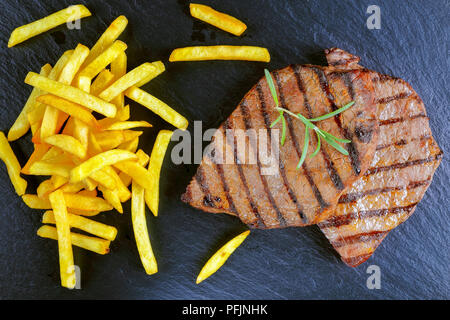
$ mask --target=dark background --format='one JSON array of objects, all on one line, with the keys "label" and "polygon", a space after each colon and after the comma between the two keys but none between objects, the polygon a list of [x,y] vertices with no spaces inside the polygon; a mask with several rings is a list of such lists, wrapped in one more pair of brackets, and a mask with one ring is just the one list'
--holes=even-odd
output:
[{"label": "dark background", "polygon": [[[37,237],[36,232],[40,225],[41,211],[28,209],[14,192],[4,166],[0,165],[0,298],[53,299],[93,298],[164,299],[449,299],[449,214],[448,185],[450,169],[446,158],[449,151],[449,128],[448,59],[449,1],[203,1],[198,1],[242,19],[249,28],[240,38],[194,20],[188,14],[188,1],[118,1],[30,1],[2,0],[0,6],[0,129],[7,133],[32,89],[22,81],[29,70],[37,72],[44,63],[54,63],[63,52],[81,43],[91,47],[111,21],[123,13],[129,20],[129,26],[121,37],[129,46],[127,50],[130,69],[144,62],[162,60],[168,70],[143,88],[172,106],[190,120],[202,120],[204,129],[218,126],[232,111],[243,96],[263,74],[263,68],[276,69],[291,63],[324,64],[323,49],[338,46],[360,56],[362,64],[370,69],[400,77],[411,83],[425,102],[435,138],[446,154],[427,193],[412,217],[389,235],[369,261],[354,269],[345,266],[316,226],[265,231],[255,230],[218,272],[200,285],[194,284],[197,274],[210,255],[226,241],[246,228],[235,218],[221,214],[215,215],[198,211],[182,203],[178,198],[195,171],[196,165],[175,165],[166,156],[161,181],[161,198],[160,217],[156,219],[148,215],[149,231],[159,266],[157,275],[147,276],[140,263],[132,231],[129,202],[125,206],[125,214],[115,212],[99,215],[97,219],[118,227],[119,233],[109,255],[102,256],[75,248],[75,263],[81,267],[82,290],[68,290],[60,287],[57,242]],[[223,61],[167,63],[171,49],[198,44],[260,45],[268,48],[272,58],[270,63]],[[6,44],[13,29],[76,3],[85,3],[94,15],[81,21],[81,30],[68,30],[65,25],[9,49]],[[145,119],[156,125],[144,133],[140,147],[149,153],[158,129],[170,127],[145,108],[132,104],[132,119]],[[366,288],[367,266],[375,264],[381,268],[381,290],[370,290]],[[381,30],[368,30],[366,9],[371,3],[381,7]],[[12,145],[22,165],[31,152],[32,146],[29,134]],[[38,180],[29,176],[29,193],[35,193]]]}]

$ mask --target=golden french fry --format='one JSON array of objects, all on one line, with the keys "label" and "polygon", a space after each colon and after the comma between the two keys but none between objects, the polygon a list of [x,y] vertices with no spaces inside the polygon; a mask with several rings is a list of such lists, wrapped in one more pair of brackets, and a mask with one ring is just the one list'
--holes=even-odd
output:
[{"label": "golden french fry", "polygon": [[132,140],[142,135],[143,131],[121,130],[107,130],[109,131],[98,132],[95,137],[102,150],[109,150],[115,148],[121,144],[128,141]]},{"label": "golden french fry", "polygon": [[103,199],[98,197],[94,197],[83,195],[78,193],[76,194],[63,194],[68,208],[83,210],[90,211],[94,210],[95,211],[109,211],[113,209],[113,207]]},{"label": "golden french fry", "polygon": [[55,189],[60,187],[68,183],[68,179],[65,177],[60,176],[56,175],[52,175],[50,179],[55,187]]},{"label": "golden french fry", "polygon": [[123,107],[118,109],[117,113],[116,118],[118,121],[127,121],[130,117],[130,109],[129,105],[127,105]]},{"label": "golden french fry", "polygon": [[104,187],[103,186],[99,186],[99,190],[102,192],[104,199],[120,213],[122,214],[123,210],[121,202],[118,193],[117,189],[112,190]]},{"label": "golden french fry", "polygon": [[[36,98],[41,94],[41,90],[38,88],[33,88],[31,93],[21,112],[10,129],[8,133],[8,140],[12,141],[16,140],[21,137],[27,132],[30,127],[30,124],[26,115],[31,112],[35,108],[36,102]],[[52,69],[51,65],[47,64],[41,68],[40,75],[44,76],[48,76]],[[40,121],[41,119],[37,120]]]},{"label": "golden french fry", "polygon": [[182,61],[194,61],[217,60],[242,60],[251,61],[270,62],[270,54],[266,48],[251,46],[239,46],[220,45],[216,46],[199,46],[180,48],[173,50],[169,58],[169,62]]},{"label": "golden french fry", "polygon": [[104,130],[124,130],[131,129],[139,127],[152,127],[152,125],[146,121],[117,121],[104,128]]},{"label": "golden french fry", "polygon": [[156,61],[151,63],[155,68],[156,69],[154,73],[151,74],[134,85],[136,87],[140,87],[144,85],[156,77],[160,74],[165,71],[165,67],[162,61]]},{"label": "golden french fry", "polygon": [[112,45],[115,40],[117,39],[127,26],[128,22],[127,18],[125,16],[121,15],[112,22],[111,24],[101,36],[95,44],[91,49],[88,57],[85,62],[85,66],[89,64],[108,48]]},{"label": "golden french fry", "polygon": [[144,63],[129,72],[115,81],[114,83],[99,94],[99,98],[109,102],[110,101],[129,88],[144,80],[148,79],[150,77],[154,78],[154,77],[162,72],[159,68],[159,64],[155,65],[151,63]]},{"label": "golden french fry", "polygon": [[158,271],[157,264],[151,245],[148,233],[145,214],[144,190],[145,189],[133,181],[132,186],[132,201],[131,208],[132,220],[133,228],[137,246],[141,261],[147,274],[151,275]]},{"label": "golden french fry", "polygon": [[9,177],[12,183],[17,194],[20,196],[24,194],[27,186],[27,181],[20,176],[21,168],[19,163],[6,137],[2,131],[0,131],[0,159],[5,163]]},{"label": "golden french fry", "polygon": [[31,126],[33,126],[35,124],[39,124],[40,127],[40,122],[41,122],[44,116],[46,105],[43,104],[36,101],[37,102],[35,105],[32,110],[30,110],[27,114],[27,118],[30,125]]},{"label": "golden french fry", "polygon": [[60,114],[58,110],[50,106],[47,106],[42,121],[40,131],[40,141],[43,141],[49,136],[56,134],[57,130],[58,120]]},{"label": "golden french fry", "polygon": [[48,146],[50,147],[46,153],[42,156],[40,160],[45,161],[53,162],[58,159],[59,159],[59,157],[63,155],[63,151],[60,149],[56,147],[45,144],[42,145]]},{"label": "golden french fry", "polygon": [[215,26],[218,28],[233,34],[239,36],[246,30],[247,26],[241,21],[227,14],[222,13],[217,11],[210,7],[205,5],[190,3],[190,12],[193,17]]},{"label": "golden french fry", "polygon": [[28,171],[29,176],[30,175],[49,175],[47,176],[55,175],[64,176],[62,177],[69,178],[70,176],[70,172],[73,167],[73,165],[67,164],[61,163],[63,164],[54,163],[46,161],[35,161],[30,167]]},{"label": "golden french fry", "polygon": [[70,58],[62,70],[58,77],[58,81],[65,84],[70,85],[78,72],[81,66],[89,54],[89,49],[85,46],[81,44],[78,44]]},{"label": "golden french fry", "polygon": [[58,134],[45,138],[44,142],[51,145],[58,147],[63,150],[78,157],[78,158],[83,159],[86,157],[87,150],[86,147],[81,144],[78,140],[71,136],[62,134]]},{"label": "golden french fry", "polygon": [[87,153],[87,150],[89,142],[89,128],[87,124],[82,121],[81,121],[76,118],[74,118],[74,120],[73,137],[78,140],[85,149]]},{"label": "golden french fry", "polygon": [[[71,232],[70,235],[72,245],[103,255],[109,253],[110,249],[109,250],[110,241],[93,237],[86,236],[81,234]],[[57,229],[54,227],[46,225],[39,227],[37,235],[43,238],[47,238],[55,240],[59,239],[58,238],[57,233]]]},{"label": "golden french fry", "polygon": [[74,288],[76,282],[72,248],[70,231],[70,227],[64,195],[59,189],[49,194],[49,200],[53,210],[57,233],[60,262],[60,269],[61,283],[63,287]]},{"label": "golden french fry", "polygon": [[[110,189],[114,189],[116,188],[116,184],[113,178],[109,175],[103,170],[105,168],[102,168],[90,174],[90,179],[88,178],[82,179],[88,181],[88,189],[91,190],[96,188],[98,184],[105,186],[105,187]],[[91,178],[96,184],[94,186],[90,187],[89,186],[89,182]]]},{"label": "golden french fry", "polygon": [[[111,72],[114,76],[115,79],[119,79],[127,73],[127,57],[125,52],[121,52],[118,56],[111,64]],[[121,93],[119,95],[112,100],[110,101],[113,103],[117,106],[118,110],[118,114],[122,107],[123,108],[125,104],[124,95],[125,94]],[[120,116],[115,116],[118,117]]]},{"label": "golden french fry", "polygon": [[99,214],[101,212],[97,210],[85,210],[70,208],[68,208],[68,212],[74,214],[84,216],[95,216]]},{"label": "golden french fry", "polygon": [[80,191],[80,190],[84,188],[84,186],[83,182],[80,182],[76,183],[68,183],[64,185],[60,188],[61,191],[65,193],[76,193]]},{"label": "golden french fry", "polygon": [[158,134],[154,145],[152,151],[150,158],[148,170],[152,177],[152,185],[145,189],[145,201],[147,205],[154,215],[154,216],[158,216],[159,196],[159,187],[160,173],[165,154],[173,132],[166,130],[161,130]]},{"label": "golden french fry", "polygon": [[41,89],[55,95],[75,103],[79,103],[83,106],[100,113],[108,117],[114,117],[116,114],[116,107],[112,104],[104,101],[81,90],[77,88],[54,81],[30,71],[25,79],[25,83]]},{"label": "golden french fry", "polygon": [[139,137],[136,137],[136,138],[127,142],[125,142],[121,144],[116,148],[120,149],[130,151],[130,152],[135,153],[138,147],[139,141]]},{"label": "golden french fry", "polygon": [[37,144],[39,145],[35,145],[35,148],[33,152],[24,167],[22,168],[21,173],[25,174],[29,174],[29,169],[31,165],[37,161],[41,160],[42,158],[47,152],[49,150],[50,146],[46,144]]},{"label": "golden french fry", "polygon": [[44,198],[48,196],[48,194],[52,192],[57,189],[54,185],[50,177],[49,179],[45,180],[39,184],[38,188],[37,189],[37,194],[39,198]]},{"label": "golden french fry", "polygon": [[93,156],[102,152],[103,151],[96,138],[92,131],[89,132],[88,143],[88,154],[89,156]]},{"label": "golden french fry", "polygon": [[[139,166],[144,167],[148,164],[150,158],[146,153],[141,150],[138,150],[136,153],[137,157],[138,155],[138,160],[137,162]],[[119,175],[120,178],[123,183],[127,188],[131,183],[132,178],[127,174],[125,172],[121,172]]]},{"label": "golden french fry", "polygon": [[96,171],[106,166],[115,164],[122,161],[128,160],[137,159],[136,155],[130,152],[123,150],[109,150],[94,156],[84,162],[71,170],[70,175],[70,182],[76,182],[80,181],[89,176]]},{"label": "golden french fry", "polygon": [[38,197],[37,195],[33,194],[22,194],[22,199],[27,206],[32,209],[51,209],[51,205],[48,199]]},{"label": "golden french fry", "polygon": [[63,53],[63,54],[58,60],[48,75],[48,79],[56,81],[59,77],[62,71],[72,56],[74,52],[74,50],[68,50]]},{"label": "golden french fry", "polygon": [[82,69],[79,74],[79,77],[86,77],[92,80],[96,76],[106,67],[114,60],[116,59],[120,52],[124,52],[127,48],[127,45],[123,42],[117,39],[112,45],[99,55]]},{"label": "golden french fry", "polygon": [[201,282],[216,272],[226,261],[229,257],[245,239],[249,235],[250,229],[240,234],[228,242],[215,253],[207,262],[203,267],[198,276],[196,282],[197,284]]},{"label": "golden french fry", "polygon": [[86,17],[91,16],[90,11],[83,5],[77,5],[73,6],[70,6],[64,9],[50,15],[46,17],[33,22],[22,26],[15,29],[12,33],[8,42],[8,47],[14,46],[30,38],[54,28],[62,24],[63,24]]},{"label": "golden french fry", "polygon": [[101,92],[112,84],[115,78],[114,74],[107,69],[103,69],[98,75],[92,83],[91,87],[90,88],[90,93],[95,96],[98,96],[100,92]]},{"label": "golden french fry", "polygon": [[136,87],[132,87],[125,92],[126,96],[144,106],[158,115],[166,121],[178,128],[184,130],[188,127],[188,120],[170,107],[166,104],[160,100],[154,97],[148,93]]},{"label": "golden french fry", "polygon": [[91,79],[89,77],[83,76],[79,76],[81,77],[78,77],[74,80],[75,84],[76,87],[86,93],[90,94],[91,83]]},{"label": "golden french fry", "polygon": [[[104,239],[112,241],[116,238],[117,233],[117,229],[115,227],[111,226],[74,214],[68,213],[68,220],[70,227],[79,229],[86,232]],[[55,224],[56,220],[53,211],[46,211],[43,216],[42,223],[47,224]]]},{"label": "golden french fry", "polygon": [[[124,202],[128,200],[131,196],[131,194],[127,187],[123,183],[118,174],[111,166],[107,166],[102,169],[115,181],[116,188],[114,189],[110,189],[108,190],[113,190],[118,195],[120,202]],[[136,154],[138,157],[138,161],[140,161],[141,154]],[[117,207],[119,207],[118,204]]]},{"label": "golden french fry", "polygon": [[138,184],[144,188],[149,188],[152,184],[152,177],[149,171],[134,161],[123,161],[118,163],[114,164],[114,166],[137,182]]}]

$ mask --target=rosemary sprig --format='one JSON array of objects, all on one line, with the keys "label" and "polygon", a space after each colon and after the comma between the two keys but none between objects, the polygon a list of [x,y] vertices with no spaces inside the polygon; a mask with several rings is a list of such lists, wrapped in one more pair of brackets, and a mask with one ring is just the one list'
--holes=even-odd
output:
[{"label": "rosemary sprig", "polygon": [[321,147],[321,141],[323,140],[342,154],[348,155],[348,151],[341,146],[338,142],[343,143],[350,143],[350,140],[338,138],[314,125],[312,122],[316,122],[331,118],[353,106],[355,102],[353,101],[338,109],[330,113],[311,119],[309,119],[300,114],[301,113],[296,114],[279,106],[278,98],[273,81],[269,71],[265,68],[264,72],[273,98],[275,103],[275,109],[279,111],[279,115],[275,121],[270,125],[270,129],[277,124],[281,119],[282,123],[282,133],[281,144],[284,145],[286,134],[286,122],[284,116],[284,112],[300,120],[305,126],[305,134],[303,150],[299,161],[297,165],[297,170],[301,167],[306,158],[309,144],[310,135],[309,130],[314,130],[317,137],[317,146],[314,152],[309,156],[311,158],[317,155]]}]

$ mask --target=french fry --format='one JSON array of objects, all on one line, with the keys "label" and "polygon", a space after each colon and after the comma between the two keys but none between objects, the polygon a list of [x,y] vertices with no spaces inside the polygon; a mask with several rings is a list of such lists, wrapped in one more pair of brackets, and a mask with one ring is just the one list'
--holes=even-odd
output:
[{"label": "french fry", "polygon": [[109,102],[110,101],[129,88],[144,80],[144,81],[150,77],[154,78],[157,74],[161,73],[160,69],[158,68],[159,64],[155,66],[151,63],[145,63],[137,67],[118,79],[110,86],[99,94],[99,98]]},{"label": "french fry", "polygon": [[[35,101],[37,97],[41,94],[41,90],[38,88],[33,88],[31,93],[21,112],[10,129],[8,133],[8,140],[13,141],[18,139],[27,133],[30,127],[30,124],[27,117],[27,114],[32,111],[35,106],[36,102]],[[40,71],[40,75],[44,76],[48,76],[52,69],[51,65],[47,64],[42,67]]]},{"label": "french fry", "polygon": [[92,80],[96,76],[115,59],[116,59],[120,52],[124,52],[127,48],[127,45],[123,42],[117,39],[114,43],[99,55],[82,69],[79,74],[79,77],[86,77]]},{"label": "french fry", "polygon": [[17,194],[20,196],[24,194],[27,186],[27,181],[20,176],[21,168],[19,163],[6,137],[2,131],[0,131],[0,159],[5,163],[9,177],[11,181]]},{"label": "french fry", "polygon": [[49,136],[56,134],[57,131],[58,119],[60,115],[59,111],[53,107],[47,106],[42,121],[40,129],[40,141],[43,141]]},{"label": "french fry", "polygon": [[68,179],[64,177],[56,175],[54,175],[50,178],[55,188],[59,188],[64,185],[68,183]]},{"label": "french fry", "polygon": [[49,193],[53,192],[56,188],[54,186],[53,182],[50,177],[49,179],[45,180],[39,184],[39,185],[37,189],[37,195],[39,198],[43,198],[47,197]]},{"label": "french fry", "polygon": [[31,165],[37,161],[41,160],[44,155],[46,154],[50,147],[49,145],[45,144],[36,144],[33,152],[27,162],[24,166],[21,171],[21,173],[25,174],[29,174],[29,169]]},{"label": "french fry", "polygon": [[130,117],[130,109],[129,105],[125,105],[124,107],[118,109],[117,113],[116,118],[118,121],[127,121]]},{"label": "french fry", "polygon": [[240,234],[228,242],[215,253],[207,262],[203,267],[198,276],[196,282],[198,284],[216,272],[226,261],[229,257],[245,239],[249,235],[250,229]]},{"label": "french fry", "polygon": [[139,127],[152,127],[152,125],[146,121],[117,121],[103,129],[106,130],[124,130],[131,129]]},{"label": "french fry", "polygon": [[49,195],[49,200],[53,210],[57,233],[60,262],[60,269],[61,283],[63,287],[74,288],[76,282],[72,248],[70,231],[70,227],[64,195],[60,190],[56,190]]},{"label": "french fry", "polygon": [[251,46],[239,46],[220,45],[216,46],[199,46],[180,48],[173,50],[169,58],[169,62],[184,61],[194,61],[217,60],[242,60],[251,61],[270,62],[270,54],[266,48]]},{"label": "french fry", "polygon": [[95,187],[93,190],[82,190],[77,193],[79,195],[81,195],[89,197],[96,197],[97,195],[97,191]]},{"label": "french fry", "polygon": [[70,182],[76,182],[80,181],[89,176],[96,171],[97,171],[106,166],[115,164],[122,161],[128,160],[137,159],[136,155],[130,152],[123,150],[109,150],[94,156],[84,162],[71,170],[70,175]]},{"label": "french fry", "polygon": [[62,134],[55,134],[57,135],[50,136],[45,139],[44,142],[51,145],[56,146],[65,151],[76,156],[81,159],[85,159],[87,151],[86,147],[81,144],[78,140],[71,136]]},{"label": "french fry", "polygon": [[50,15],[46,17],[33,22],[14,29],[12,33],[8,42],[8,47],[14,46],[30,38],[54,28],[62,24],[63,24],[86,17],[91,16],[90,11],[83,5],[76,5],[74,6],[70,6],[64,9]]},{"label": "french fry", "polygon": [[123,212],[121,201],[118,194],[117,189],[113,190],[106,188],[102,186],[99,186],[99,189],[102,193],[105,200],[120,213],[122,214]]},{"label": "french fry", "polygon": [[[128,190],[127,186],[124,185],[117,172],[110,166],[107,166],[102,169],[115,181],[116,188],[114,189],[108,189],[116,192],[119,198],[120,202],[124,202],[131,198],[131,194],[129,190]],[[138,161],[140,161],[140,154],[136,154],[138,157]]]},{"label": "french fry", "polygon": [[103,69],[98,75],[92,83],[91,87],[90,88],[90,93],[95,96],[98,96],[100,92],[101,92],[112,84],[115,78],[114,74],[107,69]]},{"label": "french fry", "polygon": [[125,95],[131,99],[144,106],[155,113],[166,121],[178,128],[184,130],[188,127],[188,120],[170,107],[166,104],[160,100],[154,97],[148,93],[136,87],[132,87],[126,91]]},{"label": "french fry", "polygon": [[[125,52],[121,52],[118,56],[111,64],[111,72],[114,76],[115,79],[119,79],[127,73],[127,56]],[[111,102],[115,104],[117,107],[119,112],[124,106],[125,104],[124,98],[124,94],[120,93],[118,96],[111,100]]]},{"label": "french fry", "polygon": [[[78,233],[71,232],[70,235],[72,245],[94,252],[103,255],[109,253],[110,249],[109,250],[110,241],[93,237],[86,236]],[[37,235],[43,238],[47,238],[55,240],[59,239],[58,238],[57,233],[57,229],[54,227],[46,225],[39,227]]]},{"label": "french fry", "polygon": [[80,76],[82,77],[79,77],[74,80],[75,84],[76,87],[84,92],[88,93],[89,95],[91,86],[91,80],[90,78],[85,76]]},{"label": "french fry", "polygon": [[85,65],[87,65],[95,59],[103,52],[113,44],[113,42],[117,39],[127,26],[128,22],[127,18],[125,16],[121,15],[112,22],[111,24],[101,36],[92,48],[91,48],[89,56],[86,60]]},{"label": "french fry", "polygon": [[110,130],[108,131],[98,132],[95,137],[102,150],[109,150],[115,148],[121,144],[128,141],[132,140],[142,135],[143,131],[121,130]]},{"label": "french fry", "polygon": [[[115,227],[111,226],[74,214],[68,213],[68,220],[70,227],[78,229],[99,237],[108,240],[113,241],[116,237],[117,233],[117,229]],[[42,218],[42,223],[47,224],[56,224],[55,216],[53,211],[46,211]]]},{"label": "french fry", "polygon": [[156,61],[151,63],[155,68],[156,69],[154,73],[151,74],[134,85],[134,86],[139,88],[140,87],[144,85],[156,77],[160,74],[165,71],[165,67],[162,61]]},{"label": "french fry", "polygon": [[149,171],[134,161],[123,161],[115,164],[114,166],[127,175],[145,189],[150,187],[152,184],[152,177]]},{"label": "french fry", "polygon": [[68,208],[68,212],[74,214],[84,216],[88,216],[90,217],[98,215],[100,212],[101,211],[93,210],[84,210],[72,208]]},{"label": "french fry", "polygon": [[70,178],[70,172],[73,166],[74,165],[66,164],[59,164],[46,161],[35,161],[30,167],[28,171],[29,176],[30,175],[42,175],[46,176],[57,175],[62,176],[66,178]]},{"label": "french fry", "polygon": [[78,103],[89,109],[100,113],[108,117],[114,117],[116,114],[116,107],[112,104],[104,101],[81,90],[49,79],[32,72],[29,72],[25,80],[25,83],[41,89],[55,95],[75,103]]},{"label": "french fry", "polygon": [[87,188],[91,190],[96,188],[98,184],[104,186],[107,188],[112,190],[116,188],[116,184],[113,178],[109,175],[103,170],[105,168],[102,168],[98,170],[92,173],[91,172],[90,178],[86,178],[82,180],[84,180],[91,181],[89,180],[91,179],[95,182],[97,183],[96,185],[92,187]]},{"label": "french fry", "polygon": [[48,145],[49,144],[42,144],[50,147],[46,153],[42,156],[40,160],[44,161],[48,161],[52,162],[59,158],[63,153],[64,152],[60,149],[56,147]]},{"label": "french fry", "polygon": [[70,58],[65,65],[58,77],[58,81],[65,84],[70,85],[78,72],[81,66],[89,54],[89,49],[85,46],[81,44],[78,44]]},{"label": "french fry", "polygon": [[76,193],[80,191],[80,190],[84,188],[84,186],[83,182],[80,182],[76,183],[68,183],[64,185],[60,188],[61,191],[65,193]]},{"label": "french fry", "polygon": [[233,34],[239,36],[246,30],[247,26],[241,21],[229,15],[219,12],[208,6],[204,5],[191,3],[190,6],[190,12],[193,17],[215,26],[218,28]]},{"label": "french fry", "polygon": [[37,195],[33,194],[22,194],[22,199],[27,206],[32,209],[51,209],[51,205],[48,199],[38,197]]},{"label": "french fry", "polygon": [[173,132],[166,130],[162,130],[158,133],[150,158],[148,170],[152,177],[152,185],[145,189],[145,201],[147,205],[154,215],[154,216],[158,216],[159,198],[159,187],[160,173],[165,154]]},{"label": "french fry", "polygon": [[90,211],[94,210],[95,211],[109,211],[113,209],[113,207],[103,199],[98,197],[93,197],[80,194],[63,194],[68,208],[75,209]]},{"label": "french fry", "polygon": [[88,125],[81,121],[75,118],[74,117],[74,122],[73,137],[79,141],[86,151],[85,157],[87,155],[87,151],[89,142],[89,129]]},{"label": "french fry", "polygon": [[133,182],[132,187],[132,198],[131,211],[133,228],[137,246],[141,261],[147,274],[151,275],[158,271],[157,264],[151,245],[148,233],[145,214],[144,188],[135,182]]},{"label": "french fry", "polygon": [[130,151],[130,152],[135,153],[138,147],[139,141],[139,137],[136,137],[135,139],[125,142],[121,144],[116,148],[120,149]]},{"label": "french fry", "polygon": [[[137,150],[139,151],[135,153],[138,157],[138,161],[137,162],[139,166],[144,167],[148,164],[150,158],[146,153],[141,150]],[[126,187],[130,186],[132,178],[127,174],[125,172],[121,172],[119,175],[120,178],[123,183]]]}]

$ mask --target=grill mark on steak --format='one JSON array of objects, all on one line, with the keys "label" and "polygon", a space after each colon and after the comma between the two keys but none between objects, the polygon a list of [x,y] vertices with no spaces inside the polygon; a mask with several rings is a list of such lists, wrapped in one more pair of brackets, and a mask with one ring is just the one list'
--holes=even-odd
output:
[{"label": "grill mark on steak", "polygon": [[[260,214],[257,206],[252,196],[251,196],[246,177],[245,177],[242,166],[239,164],[238,160],[237,151],[236,136],[233,135],[233,141],[234,161],[236,166],[239,174],[239,177],[244,187],[245,194],[254,215],[256,219],[257,226],[261,228],[265,228],[266,226]],[[228,135],[226,135],[226,129],[233,129],[233,128],[229,120],[230,119],[226,119],[224,123],[225,135],[228,141]]]},{"label": "grill mark on steak", "polygon": [[385,120],[380,120],[379,122],[379,126],[383,126],[392,124],[399,123],[415,119],[420,118],[428,118],[424,112],[408,117],[404,118],[406,117],[393,118]]},{"label": "grill mark on steak", "polygon": [[410,92],[404,92],[391,96],[380,98],[375,100],[375,103],[381,104],[385,104],[392,101],[397,100],[408,98],[412,93]]},{"label": "grill mark on steak", "polygon": [[214,164],[217,172],[218,172],[223,189],[226,197],[229,204],[230,209],[235,215],[239,217],[239,213],[235,206],[234,202],[231,195],[228,184],[225,178],[223,167],[223,165],[218,163],[215,163],[212,161]]},{"label": "grill mark on steak", "polygon": [[[268,198],[271,205],[277,214],[277,217],[280,224],[286,223],[286,222],[277,205],[276,204],[272,194],[268,186],[267,180],[266,179],[261,173],[261,165],[259,157],[258,152],[256,152],[256,157],[258,169],[258,172],[262,182],[267,198]],[[251,121],[251,117],[248,111],[247,107],[244,102],[239,105],[241,106],[240,107],[241,113],[243,117],[246,130],[249,130],[253,128],[252,122]]]},{"label": "grill mark on steak", "polygon": [[336,248],[342,247],[347,245],[356,243],[361,242],[366,242],[374,240],[379,240],[383,238],[390,230],[386,230],[388,231],[375,231],[357,234],[337,239],[338,240],[331,241],[332,245]]},{"label": "grill mark on steak", "polygon": [[367,175],[375,174],[382,171],[389,171],[391,170],[405,168],[411,166],[420,165],[426,163],[437,161],[441,159],[443,155],[443,151],[440,151],[437,155],[422,159],[413,160],[400,163],[392,164],[392,165],[370,168],[365,172],[364,176],[369,176]]},{"label": "grill mark on steak", "polygon": [[204,175],[203,170],[199,165],[199,167],[196,174],[195,173],[195,178],[204,196],[203,199],[203,204],[206,206],[211,207],[215,207],[214,201],[212,200],[210,192],[207,184],[204,178]]},{"label": "grill mark on steak", "polygon": [[372,217],[385,215],[390,214],[398,214],[411,211],[416,206],[418,202],[415,202],[409,205],[400,207],[395,207],[384,209],[379,209],[355,212],[348,214],[339,216],[335,216],[324,222],[319,223],[320,228],[340,227],[344,225],[348,225],[349,224],[356,219],[362,219]]},{"label": "grill mark on steak", "polygon": [[[315,183],[307,166],[305,162],[303,162],[302,167],[304,171],[305,175],[313,191],[314,195],[320,206],[323,209],[330,206],[323,198]],[[297,66],[294,67],[291,67],[294,73],[299,91],[303,94],[304,98],[304,104],[309,113],[311,113],[311,109],[309,104],[307,101],[306,92]],[[297,137],[294,132],[292,121],[288,116],[286,120],[290,134],[296,150],[299,160],[301,157],[301,149],[299,145]]]},{"label": "grill mark on steak", "polygon": [[401,139],[398,141],[391,143],[382,145],[378,145],[376,148],[377,151],[380,150],[393,146],[403,146],[409,144],[410,142],[417,141],[417,140],[424,141],[430,139],[431,139],[431,135],[427,134],[426,134],[417,138],[411,139],[409,142],[405,139]]},{"label": "grill mark on steak", "polygon": [[407,186],[387,187],[368,190],[361,192],[353,193],[349,193],[344,195],[339,199],[339,203],[349,203],[354,202],[366,196],[389,192],[394,191],[409,190],[428,185],[431,183],[431,179],[426,179],[426,180],[410,182]]}]

